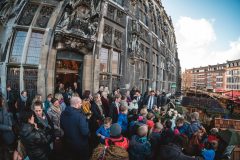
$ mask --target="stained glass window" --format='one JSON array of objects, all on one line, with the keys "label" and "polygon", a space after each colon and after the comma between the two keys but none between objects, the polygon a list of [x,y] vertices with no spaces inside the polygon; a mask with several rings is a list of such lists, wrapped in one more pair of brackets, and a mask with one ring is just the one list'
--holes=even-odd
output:
[{"label": "stained glass window", "polygon": [[17,63],[21,63],[22,54],[23,54],[24,45],[27,33],[26,31],[17,31],[15,35],[15,37],[12,49],[11,55],[9,61],[10,62]]},{"label": "stained glass window", "polygon": [[123,0],[112,0],[122,6],[123,4]]}]

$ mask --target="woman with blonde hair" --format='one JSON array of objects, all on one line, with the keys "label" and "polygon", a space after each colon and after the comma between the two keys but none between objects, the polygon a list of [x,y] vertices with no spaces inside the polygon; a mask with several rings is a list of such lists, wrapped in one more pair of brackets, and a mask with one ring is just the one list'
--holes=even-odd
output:
[{"label": "woman with blonde hair", "polygon": [[66,103],[64,102],[64,98],[62,94],[60,93],[56,93],[54,97],[59,101],[60,105],[62,111],[64,111],[66,107]]}]

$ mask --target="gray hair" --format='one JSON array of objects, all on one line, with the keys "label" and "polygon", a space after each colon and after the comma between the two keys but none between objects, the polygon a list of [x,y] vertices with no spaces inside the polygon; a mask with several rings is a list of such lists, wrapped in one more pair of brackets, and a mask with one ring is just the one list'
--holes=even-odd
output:
[{"label": "gray hair", "polygon": [[193,112],[194,113],[191,113],[190,117],[192,118],[190,119],[198,120],[199,118],[199,113],[197,112]]},{"label": "gray hair", "polygon": [[79,104],[79,101],[82,101],[80,97],[75,97],[75,96],[71,98],[70,101],[70,105],[73,107],[75,107],[78,102]]}]

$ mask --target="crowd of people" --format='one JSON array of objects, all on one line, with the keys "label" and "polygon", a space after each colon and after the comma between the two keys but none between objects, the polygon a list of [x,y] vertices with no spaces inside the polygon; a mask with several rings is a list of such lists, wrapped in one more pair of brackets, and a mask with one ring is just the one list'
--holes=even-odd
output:
[{"label": "crowd of people", "polygon": [[111,95],[105,87],[101,86],[98,92],[92,95],[90,91],[85,91],[82,96],[80,91],[75,83],[72,88],[66,90],[63,84],[59,84],[54,95],[49,94],[44,101],[39,93],[37,94],[30,104],[28,101],[27,91],[22,91],[19,97],[14,97],[10,86],[7,87],[7,96],[0,96],[0,145],[1,153],[0,158],[5,160],[9,159],[20,160],[77,160],[129,160],[193,160],[197,159],[212,160],[217,160],[229,157],[229,146],[217,135],[218,129],[214,128],[207,132],[199,120],[199,115],[196,111],[187,116],[177,112],[173,105],[169,105],[170,100],[166,95],[166,93],[152,90],[143,94],[135,87],[130,91],[123,93],[117,88]]}]

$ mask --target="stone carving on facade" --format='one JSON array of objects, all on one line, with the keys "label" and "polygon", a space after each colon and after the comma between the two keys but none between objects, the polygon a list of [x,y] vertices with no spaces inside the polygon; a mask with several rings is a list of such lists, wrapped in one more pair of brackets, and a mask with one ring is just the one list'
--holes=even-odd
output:
[{"label": "stone carving on facade", "polygon": [[74,34],[85,39],[93,39],[97,31],[99,17],[101,0],[70,0],[69,4],[64,13],[63,17],[58,26],[62,32],[64,32],[70,34]]},{"label": "stone carving on facade", "polygon": [[37,19],[36,24],[37,27],[46,28],[49,20],[53,11],[53,8],[51,7],[45,6],[44,5],[41,9],[40,13]]},{"label": "stone carving on facade", "polygon": [[103,42],[106,44],[111,45],[112,41],[113,28],[111,26],[107,25],[104,26],[104,31]]},{"label": "stone carving on facade", "polygon": [[101,0],[70,0],[68,4],[67,3],[62,17],[62,18],[59,22],[55,31],[55,41],[57,44],[59,43],[65,47],[63,48],[69,48],[78,49],[78,50],[82,47],[84,47],[88,49],[92,49],[93,47],[94,40],[96,40],[96,34],[99,23],[99,19]]},{"label": "stone carving on facade", "polygon": [[114,44],[116,48],[121,49],[122,47],[122,33],[119,31],[115,30],[114,40]]},{"label": "stone carving on facade", "polygon": [[0,1],[0,24],[4,24],[5,23],[10,19],[14,17],[18,14],[22,7],[25,2],[25,0],[23,0],[19,2],[16,0],[4,0]]},{"label": "stone carving on facade", "polygon": [[114,20],[114,12],[116,8],[111,5],[108,5],[107,16],[109,19]]},{"label": "stone carving on facade", "polygon": [[153,0],[148,0],[149,10],[153,12],[154,12],[154,5],[152,1]]},{"label": "stone carving on facade", "polygon": [[34,16],[39,5],[34,3],[28,3],[24,8],[24,9],[20,18],[18,22],[18,24],[23,25],[29,26],[32,22]]},{"label": "stone carving on facade", "polygon": [[131,5],[134,6],[136,5],[138,0],[131,0]]}]

